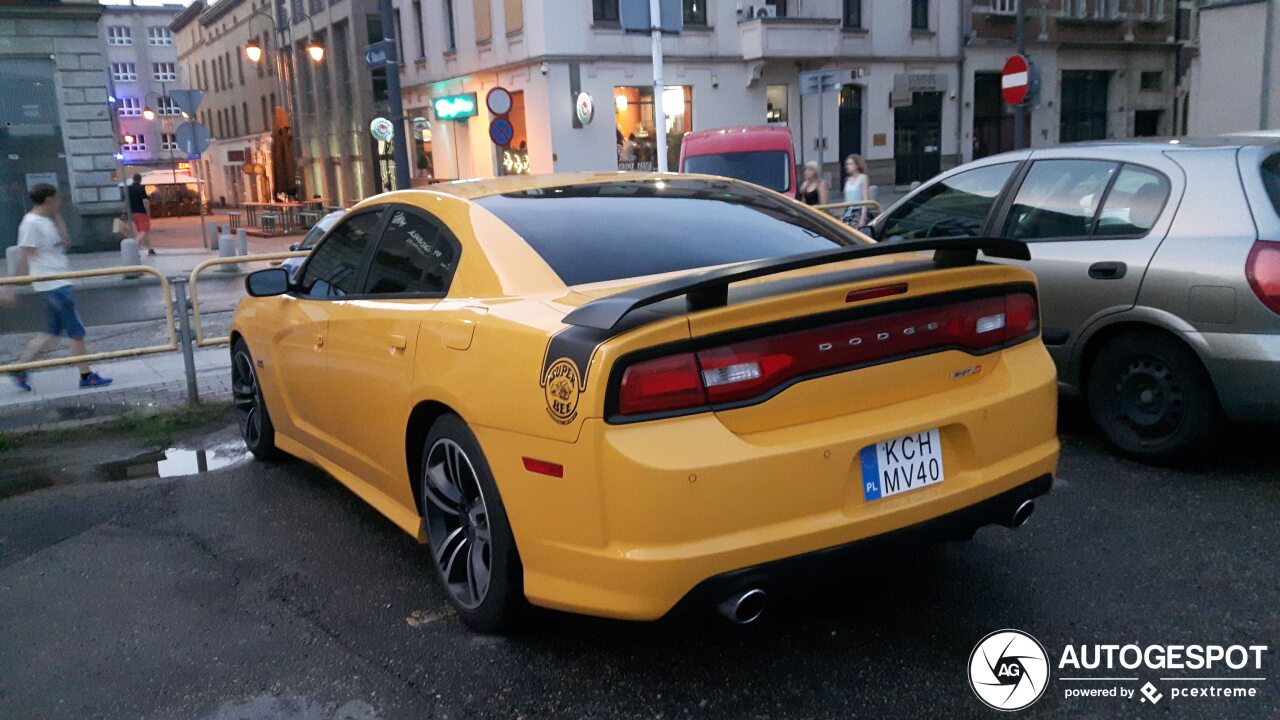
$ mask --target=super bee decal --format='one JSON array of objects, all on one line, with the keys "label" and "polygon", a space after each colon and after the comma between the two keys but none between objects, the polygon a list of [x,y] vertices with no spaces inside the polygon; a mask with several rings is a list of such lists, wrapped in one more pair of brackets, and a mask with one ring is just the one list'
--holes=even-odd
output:
[{"label": "super bee decal", "polygon": [[581,394],[586,390],[587,374],[592,356],[601,343],[611,335],[607,332],[589,328],[570,326],[552,336],[548,343],[539,380],[543,391],[548,414],[556,423],[568,425],[578,417],[578,404]]},{"label": "super bee decal", "polygon": [[542,379],[542,383],[548,412],[552,419],[561,424],[570,424],[577,416],[577,405],[581,392],[585,389],[576,363],[568,358],[558,358],[547,370]]}]

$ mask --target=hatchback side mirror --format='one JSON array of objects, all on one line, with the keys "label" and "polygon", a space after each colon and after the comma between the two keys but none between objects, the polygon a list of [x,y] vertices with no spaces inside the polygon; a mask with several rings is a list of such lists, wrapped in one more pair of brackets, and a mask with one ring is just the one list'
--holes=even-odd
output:
[{"label": "hatchback side mirror", "polygon": [[267,297],[285,294],[289,289],[289,272],[283,268],[267,268],[250,273],[245,280],[246,292],[253,297]]}]

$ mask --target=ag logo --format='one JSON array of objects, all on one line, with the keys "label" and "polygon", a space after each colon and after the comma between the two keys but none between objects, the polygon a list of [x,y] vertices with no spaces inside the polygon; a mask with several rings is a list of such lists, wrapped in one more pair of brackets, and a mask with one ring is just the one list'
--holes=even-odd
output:
[{"label": "ag logo", "polygon": [[1005,629],[988,634],[976,645],[969,659],[968,674],[971,687],[980,700],[993,709],[1004,711],[1015,711],[1028,707],[1039,699],[1046,689],[1049,676],[1048,656],[1043,646],[1033,636],[1014,629]]},{"label": "ag logo", "polygon": [[543,388],[548,412],[555,421],[561,424],[571,423],[576,417],[577,413],[576,409],[581,391],[579,371],[576,364],[568,358],[559,358],[547,370],[541,382]]}]

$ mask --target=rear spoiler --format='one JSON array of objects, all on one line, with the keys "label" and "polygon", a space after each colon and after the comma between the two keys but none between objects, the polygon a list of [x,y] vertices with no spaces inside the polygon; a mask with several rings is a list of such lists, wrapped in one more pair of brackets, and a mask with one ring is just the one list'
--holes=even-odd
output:
[{"label": "rear spoiler", "polygon": [[686,296],[689,311],[725,306],[728,301],[728,286],[733,283],[794,270],[857,259],[912,252],[935,251],[934,261],[940,268],[975,264],[979,250],[989,256],[1030,261],[1030,253],[1025,243],[1008,238],[936,238],[869,244],[745,262],[643,286],[588,302],[567,314],[563,319],[565,324],[610,331],[633,311],[678,296]]}]

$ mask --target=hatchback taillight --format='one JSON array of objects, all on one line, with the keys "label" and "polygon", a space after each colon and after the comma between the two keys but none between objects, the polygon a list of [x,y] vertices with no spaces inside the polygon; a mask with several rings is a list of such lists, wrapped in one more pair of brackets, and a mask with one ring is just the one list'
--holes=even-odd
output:
[{"label": "hatchback taillight", "polygon": [[1273,312],[1280,314],[1280,242],[1257,241],[1253,246],[1246,262],[1246,276],[1252,289],[1261,302]]},{"label": "hatchback taillight", "polygon": [[1039,322],[1035,296],[1025,291],[1007,295],[969,300],[857,319],[710,347],[706,349],[641,361],[626,367],[618,389],[617,413],[623,415],[662,413],[710,405],[739,403],[761,398],[798,379],[908,356],[951,348],[981,353],[1035,333]]}]

